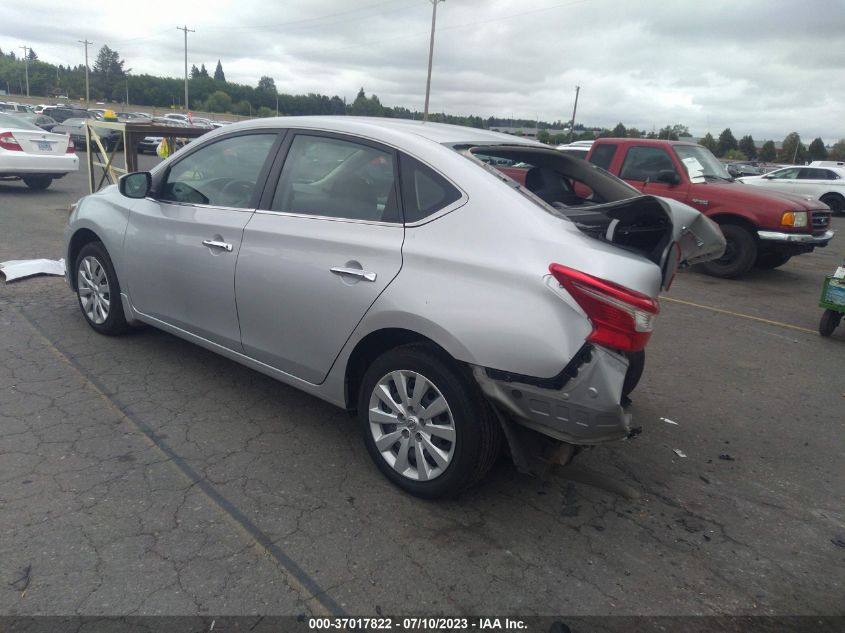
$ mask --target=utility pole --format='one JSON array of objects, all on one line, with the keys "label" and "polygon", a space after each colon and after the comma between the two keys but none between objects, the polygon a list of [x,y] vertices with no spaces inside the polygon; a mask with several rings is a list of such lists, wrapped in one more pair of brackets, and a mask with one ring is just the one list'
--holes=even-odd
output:
[{"label": "utility pole", "polygon": [[429,101],[432,67],[435,29],[436,17],[436,9],[438,3],[446,0],[430,0],[433,6],[431,32],[430,37],[430,45],[428,63],[428,67],[425,99],[423,121],[427,121],[428,117]]},{"label": "utility pole", "polygon": [[188,32],[196,32],[192,29],[188,29],[186,25],[182,27],[175,27],[179,30],[184,30],[184,54],[185,52],[184,60],[185,82],[185,112],[188,112],[189,103],[188,80],[187,50],[187,36]]},{"label": "utility pole", "polygon": [[25,71],[26,81],[26,96],[29,97],[30,95],[30,90],[28,74],[28,47],[24,45],[18,47],[24,50]]},{"label": "utility pole", "polygon": [[129,104],[129,91],[128,84],[129,74],[134,69],[130,68],[125,70],[126,78],[125,77],[126,85],[126,96],[125,103],[128,108]]},{"label": "utility pole", "polygon": [[577,108],[578,98],[580,90],[580,86],[576,86],[576,92],[575,101],[574,105],[572,118],[571,122],[570,137],[569,141],[572,142],[574,134],[575,119]]},{"label": "utility pole", "polygon": [[88,45],[94,43],[87,40],[87,37],[86,40],[79,40],[78,42],[84,44],[85,50],[85,76],[86,98],[86,106],[90,104],[89,78],[88,55]]}]

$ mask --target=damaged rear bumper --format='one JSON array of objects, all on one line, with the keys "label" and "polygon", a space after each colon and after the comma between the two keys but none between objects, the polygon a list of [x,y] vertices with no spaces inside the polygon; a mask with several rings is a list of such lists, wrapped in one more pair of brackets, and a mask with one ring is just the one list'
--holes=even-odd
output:
[{"label": "damaged rear bumper", "polygon": [[629,435],[631,416],[623,411],[620,402],[622,387],[629,362],[625,357],[598,346],[590,346],[577,354],[576,367],[571,363],[557,379],[534,379],[473,366],[473,374],[486,397],[496,406],[511,416],[514,421],[550,437],[573,444],[597,444],[622,438]]}]

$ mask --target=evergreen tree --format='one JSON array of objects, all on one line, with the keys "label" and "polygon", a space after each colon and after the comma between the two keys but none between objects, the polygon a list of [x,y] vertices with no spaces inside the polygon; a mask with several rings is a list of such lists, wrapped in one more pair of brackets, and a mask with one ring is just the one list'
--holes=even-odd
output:
[{"label": "evergreen tree", "polygon": [[218,81],[226,81],[224,72],[222,66],[221,62],[219,59],[216,67],[213,78]]},{"label": "evergreen tree", "polygon": [[832,160],[842,161],[845,160],[845,139],[841,139],[836,143],[835,143],[828,154],[828,158]]},{"label": "evergreen tree", "polygon": [[32,48],[29,48],[28,51],[27,57],[29,61],[36,61],[38,60],[38,56]]},{"label": "evergreen tree", "polygon": [[738,146],[740,151],[747,156],[748,159],[752,160],[757,157],[757,153],[755,144],[753,139],[751,135],[746,135],[741,138]]},{"label": "evergreen tree", "polygon": [[717,147],[717,143],[713,136],[709,132],[700,140],[699,144],[711,151],[715,153]]},{"label": "evergreen tree", "polygon": [[190,78],[192,79],[196,79],[199,75],[200,77],[200,72],[198,68],[197,68],[195,64],[194,63],[191,67],[190,72]]},{"label": "evergreen tree", "polygon": [[611,132],[611,136],[615,138],[623,138],[627,136],[627,130],[625,126],[620,122],[613,128]]},{"label": "evergreen tree", "polygon": [[729,127],[727,128],[720,134],[717,144],[716,151],[714,152],[717,157],[723,157],[731,150],[738,150],[738,144]]},{"label": "evergreen tree", "polygon": [[821,138],[816,138],[811,143],[808,148],[809,160],[825,160],[828,156],[824,143]]},{"label": "evergreen tree", "polygon": [[762,146],[760,151],[757,157],[762,161],[767,162],[771,162],[775,160],[777,154],[775,145],[773,141],[770,140],[765,142]]},{"label": "evergreen tree", "polygon": [[209,77],[209,74],[204,64],[202,64],[199,72],[199,76],[205,77]]},{"label": "evergreen tree", "polygon": [[782,163],[797,164],[804,164],[807,158],[807,153],[806,148],[801,142],[800,135],[796,132],[792,132],[784,138],[781,151],[778,155],[778,161]]}]

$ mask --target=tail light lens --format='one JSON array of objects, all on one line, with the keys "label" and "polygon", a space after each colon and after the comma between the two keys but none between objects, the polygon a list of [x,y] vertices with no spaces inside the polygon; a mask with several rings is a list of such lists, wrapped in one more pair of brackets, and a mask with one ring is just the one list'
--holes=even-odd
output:
[{"label": "tail light lens", "polygon": [[623,351],[632,352],[644,349],[651,335],[655,318],[659,311],[659,303],[648,296],[611,282],[553,262],[549,269],[554,278],[563,286],[586,313],[592,324],[593,330],[586,341]]},{"label": "tail light lens", "polygon": [[69,135],[68,138],[68,145],[66,151],[66,153],[70,154],[71,153],[75,153],[75,146],[73,141],[71,137]]},{"label": "tail light lens", "polygon": [[10,131],[5,132],[0,132],[0,148],[7,150],[14,151],[23,151],[21,146]]}]

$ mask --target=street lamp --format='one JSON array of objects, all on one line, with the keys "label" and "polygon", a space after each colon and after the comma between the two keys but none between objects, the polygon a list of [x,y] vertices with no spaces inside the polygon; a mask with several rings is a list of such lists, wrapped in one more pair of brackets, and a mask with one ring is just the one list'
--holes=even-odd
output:
[{"label": "street lamp", "polygon": [[445,0],[430,0],[433,6],[431,32],[430,37],[430,45],[428,63],[428,68],[425,99],[423,121],[427,121],[428,115],[429,101],[432,67],[434,40],[436,17],[436,10],[438,2],[445,2]]},{"label": "street lamp", "polygon": [[125,77],[126,85],[126,95],[125,104],[128,108],[129,104],[129,94],[128,81],[130,72],[134,69],[130,68],[125,70],[126,79]]}]

